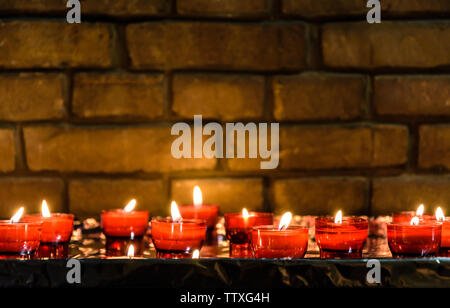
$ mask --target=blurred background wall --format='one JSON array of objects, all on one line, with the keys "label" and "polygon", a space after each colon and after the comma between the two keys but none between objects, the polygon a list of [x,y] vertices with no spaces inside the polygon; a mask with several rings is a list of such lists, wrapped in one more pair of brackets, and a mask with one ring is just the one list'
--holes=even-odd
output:
[{"label": "blurred background wall", "polygon": [[[154,215],[167,215],[170,200],[186,203],[192,202],[192,188],[197,183],[203,190],[205,203],[219,203],[223,212],[246,208],[279,212],[288,208],[298,214],[332,214],[339,208],[346,213],[378,215],[401,209],[414,209],[422,201],[431,212],[438,204],[450,213],[450,44],[450,0],[382,0],[382,24],[367,24],[366,0],[82,0],[82,24],[69,24],[65,22],[66,0],[0,0],[0,217],[9,217],[22,202],[29,213],[39,211],[41,199],[46,198],[54,211],[70,211],[80,216],[97,215],[101,209],[123,207],[131,197]],[[202,114],[205,122],[280,122],[280,164],[276,170],[259,170],[259,161],[248,159],[173,159],[170,153],[172,124],[181,121],[192,123],[194,114]]]}]

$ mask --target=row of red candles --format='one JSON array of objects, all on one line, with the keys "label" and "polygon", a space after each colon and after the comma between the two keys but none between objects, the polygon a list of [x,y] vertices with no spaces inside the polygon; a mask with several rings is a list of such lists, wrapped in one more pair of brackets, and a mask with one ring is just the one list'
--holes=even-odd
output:
[{"label": "row of red candles", "polygon": [[[273,217],[271,213],[248,212],[244,209],[241,213],[225,213],[225,226],[230,245],[230,255],[244,257],[252,255],[258,258],[302,258],[307,253],[309,228],[297,225],[290,225],[291,214],[287,213],[282,218],[278,227],[273,226]],[[193,251],[200,249],[205,239],[207,229],[212,229],[216,226],[219,209],[218,205],[202,205],[201,192],[199,201],[194,188],[194,205],[177,206],[175,202],[172,203],[172,218],[166,219],[156,218],[151,221],[153,242],[159,256],[178,257],[190,257]],[[423,214],[423,206],[416,212],[393,213],[393,222],[387,224],[389,246],[394,256],[435,256],[441,249],[450,249],[450,220],[445,218],[441,210],[436,216]],[[0,254],[33,254],[41,243],[51,244],[68,242],[72,233],[74,216],[70,214],[51,214],[44,200],[42,215],[31,215],[22,217],[23,208],[8,221],[0,221]],[[366,241],[368,232],[368,220],[360,217],[342,217],[340,210],[335,217],[316,217],[315,228],[316,240],[321,252],[321,257],[361,257],[362,249]],[[105,236],[128,238],[143,237],[148,227],[149,215],[147,211],[134,211],[136,203],[133,199],[124,209],[103,211],[101,215],[102,228]]]}]

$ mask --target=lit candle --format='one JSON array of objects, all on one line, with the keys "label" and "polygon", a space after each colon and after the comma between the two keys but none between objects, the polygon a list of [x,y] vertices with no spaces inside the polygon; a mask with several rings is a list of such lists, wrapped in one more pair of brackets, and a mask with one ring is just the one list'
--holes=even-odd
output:
[{"label": "lit candle", "polygon": [[273,216],[271,213],[251,212],[250,213],[244,208],[242,212],[234,213],[225,213],[225,226],[227,238],[230,242],[230,257],[247,257],[251,256],[250,244],[252,228],[256,226],[267,225],[273,225]]},{"label": "lit candle", "polygon": [[42,222],[41,243],[64,243],[70,241],[73,229],[74,214],[56,213],[50,213],[46,200],[42,200],[41,214],[28,215],[23,217],[21,221],[26,222]]},{"label": "lit candle", "polygon": [[102,211],[101,216],[101,223],[104,234],[110,237],[125,237],[129,238],[140,237],[144,235],[148,227],[148,220],[149,216],[148,211],[138,211],[134,210],[137,201],[133,199],[126,205],[124,209],[119,209]]},{"label": "lit candle", "polygon": [[425,208],[423,204],[420,204],[415,212],[413,211],[406,211],[396,212],[392,214],[392,222],[397,223],[404,222],[409,223],[414,216],[416,216],[420,218],[418,219],[425,220],[435,220],[435,218],[433,215],[425,214],[424,213]]},{"label": "lit candle", "polygon": [[421,219],[417,216],[413,216],[409,222],[393,222],[387,224],[388,245],[394,257],[413,256],[415,257],[434,256],[439,252],[441,239],[442,227],[442,223],[434,220],[425,220]]},{"label": "lit candle", "polygon": [[171,218],[156,219],[152,219],[151,225],[152,233],[152,240],[156,250],[158,258],[191,258],[193,253],[196,249],[200,250],[205,239],[206,233],[206,224],[204,220],[196,219],[184,219],[181,215],[175,200],[171,202]]},{"label": "lit candle", "polygon": [[179,207],[180,212],[183,217],[189,219],[202,219],[206,221],[208,230],[211,230],[215,228],[217,221],[219,209],[219,205],[213,205],[203,204],[203,199],[202,192],[199,186],[195,186],[193,190],[193,205],[183,205]]},{"label": "lit candle", "polygon": [[307,250],[308,244],[308,229],[309,228],[290,224],[292,217],[292,213],[288,212],[282,216],[278,227],[270,225],[268,226],[259,226],[253,227],[251,242],[255,258],[303,258]]},{"label": "lit candle", "polygon": [[341,210],[333,217],[317,217],[315,220],[315,232],[316,240],[320,250],[321,258],[360,258],[362,255],[362,249],[366,241],[368,233],[368,221],[363,218],[353,216],[349,217],[343,217]]},{"label": "lit candle", "polygon": [[20,222],[25,209],[22,206],[10,220],[0,220],[0,258],[6,258],[9,256],[23,256],[30,257],[37,251],[40,241],[42,222]]},{"label": "lit candle", "polygon": [[436,218],[436,220],[442,223],[441,242],[441,256],[443,256],[450,257],[450,219],[449,217],[445,217],[443,210],[439,207],[438,207],[435,214]]}]

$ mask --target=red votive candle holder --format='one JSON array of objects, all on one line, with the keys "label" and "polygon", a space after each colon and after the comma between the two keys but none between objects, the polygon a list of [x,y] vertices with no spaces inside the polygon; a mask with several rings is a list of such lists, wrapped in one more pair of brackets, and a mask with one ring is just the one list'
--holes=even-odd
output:
[{"label": "red votive candle holder", "polygon": [[62,243],[57,243],[59,244],[51,243],[41,243],[35,255],[37,258],[44,259],[64,259],[68,258],[68,254],[69,242],[66,242]]},{"label": "red votive candle holder", "polygon": [[130,238],[143,236],[148,228],[148,223],[149,215],[148,211],[133,211],[127,212],[121,209],[112,210],[102,211],[101,216],[101,224],[104,234],[109,237],[125,237]]},{"label": "red votive candle holder", "polygon": [[427,221],[431,221],[436,220],[435,216],[433,215],[425,214],[418,216],[417,216],[415,211],[402,211],[400,212],[396,212],[392,214],[392,222],[395,223],[410,223],[411,219],[415,216],[419,217],[420,220]]},{"label": "red votive candle holder", "polygon": [[41,243],[62,243],[70,241],[73,229],[74,214],[53,213],[48,217],[44,217],[40,214],[30,215],[26,216],[21,219],[22,222],[42,222],[41,239]]},{"label": "red votive candle holder", "polygon": [[417,225],[411,225],[410,222],[392,223],[387,223],[387,230],[388,244],[394,258],[395,257],[406,257],[411,256],[415,257],[436,256],[440,249],[442,228],[442,223],[435,221],[422,221]]},{"label": "red votive candle holder", "polygon": [[253,227],[251,239],[251,244],[255,258],[303,258],[307,250],[308,244],[308,234],[309,228],[295,225],[291,225],[286,230],[280,230],[273,226],[261,226]]},{"label": "red votive candle holder", "polygon": [[335,217],[317,217],[315,221],[315,232],[316,240],[320,250],[320,254],[321,258],[361,258],[362,254],[362,250],[368,235],[368,222],[366,219],[358,217],[343,217],[341,223],[335,223]]},{"label": "red votive candle holder", "polygon": [[156,250],[158,258],[189,258],[192,256],[192,252],[197,249],[200,250],[205,239],[206,233],[206,224],[204,220],[194,219],[183,219],[179,221],[175,221],[170,218],[163,218],[161,219],[152,219],[151,225],[152,233],[152,240]]},{"label": "red votive candle holder", "polygon": [[0,255],[4,257],[11,256],[30,256],[34,254],[38,248],[40,243],[41,230],[42,226],[42,222],[22,222],[12,223],[7,220],[0,220]]},{"label": "red votive candle holder", "polygon": [[273,217],[272,213],[250,212],[248,217],[243,216],[242,212],[235,213],[227,213],[224,215],[225,219],[225,226],[227,239],[231,242],[229,248],[231,257],[239,257],[243,258],[252,256],[250,244],[252,228],[257,226],[266,225],[273,225]]},{"label": "red votive candle holder", "polygon": [[215,205],[183,205],[179,206],[179,210],[182,217],[188,219],[196,219],[205,220],[207,225],[207,230],[213,230],[216,225],[218,220],[219,206]]}]

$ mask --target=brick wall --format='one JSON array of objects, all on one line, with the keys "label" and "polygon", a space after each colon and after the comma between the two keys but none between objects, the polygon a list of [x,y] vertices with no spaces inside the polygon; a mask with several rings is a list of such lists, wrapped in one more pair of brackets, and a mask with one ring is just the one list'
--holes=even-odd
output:
[{"label": "brick wall", "polygon": [[[102,209],[122,206],[133,197],[153,214],[168,214],[168,201],[191,202],[192,186],[199,184],[203,189],[205,202],[221,204],[222,212],[247,208],[280,212],[288,208],[299,214],[327,214],[341,208],[347,213],[378,215],[401,209],[411,209],[423,201],[431,211],[438,204],[450,211],[450,0],[382,0],[382,24],[370,25],[365,22],[366,0],[176,0],[82,0],[82,24],[66,24],[66,0],[1,0],[0,8],[0,217],[9,217],[20,203],[26,203],[28,213],[38,211],[41,199],[47,198],[53,210],[71,211],[80,216],[96,215]],[[280,165],[276,170],[260,171],[258,162],[250,159],[207,159],[175,160],[170,153],[170,126],[177,121],[192,121],[194,113],[222,123],[229,121],[280,122]]]}]

